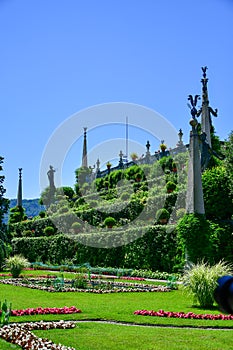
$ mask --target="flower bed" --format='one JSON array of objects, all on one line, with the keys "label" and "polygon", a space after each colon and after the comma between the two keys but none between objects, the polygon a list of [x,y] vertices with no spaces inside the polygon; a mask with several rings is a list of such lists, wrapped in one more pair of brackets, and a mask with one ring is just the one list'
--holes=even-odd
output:
[{"label": "flower bed", "polygon": [[50,292],[83,292],[100,293],[129,292],[168,292],[172,289],[164,286],[156,286],[149,284],[142,284],[122,282],[118,282],[116,281],[112,282],[101,280],[92,281],[88,284],[86,288],[78,288],[72,287],[72,280],[62,280],[59,289],[54,285],[46,285],[47,280],[42,278],[32,279],[12,279],[0,280],[0,283],[29,288],[42,290]]},{"label": "flower bed", "polygon": [[[30,308],[18,310],[11,310],[11,316],[15,316],[34,315],[55,314],[65,314],[82,313],[80,312],[82,311],[74,306],[70,306],[72,307],[54,308],[40,308],[42,307],[34,308]],[[0,309],[0,313],[1,315],[1,311]]]},{"label": "flower bed", "polygon": [[158,312],[151,310],[138,310],[134,312],[135,315],[150,316],[164,317],[173,318],[195,319],[212,320],[233,320],[233,315],[229,314],[230,315],[218,314],[196,314],[192,312],[185,313],[183,312],[168,312],[163,310],[159,310]]},{"label": "flower bed", "polygon": [[58,345],[47,339],[42,339],[38,337],[31,332],[33,330],[45,330],[57,328],[58,329],[67,329],[75,327],[75,323],[68,321],[64,322],[63,320],[56,322],[46,322],[42,321],[38,322],[17,324],[17,323],[10,324],[0,328],[0,337],[4,339],[4,340],[13,344],[17,344],[24,349],[41,349],[64,350],[76,350],[72,347],[68,347],[58,344]]}]

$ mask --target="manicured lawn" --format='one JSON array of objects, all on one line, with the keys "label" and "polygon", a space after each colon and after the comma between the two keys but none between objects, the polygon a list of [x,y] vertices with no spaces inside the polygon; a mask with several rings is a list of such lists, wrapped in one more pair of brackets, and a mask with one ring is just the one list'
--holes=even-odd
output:
[{"label": "manicured lawn", "polygon": [[[192,299],[178,290],[169,292],[145,293],[124,293],[102,294],[68,292],[64,293],[60,292],[53,293],[21,287],[0,284],[0,301],[7,299],[8,302],[12,302],[12,309],[25,309],[31,307],[54,307],[75,306],[83,311],[79,314],[63,315],[39,315],[33,316],[11,317],[10,322],[23,322],[41,320],[95,320],[99,319],[103,320],[167,326],[216,327],[233,329],[233,321],[216,320],[218,321],[154,317],[134,315],[134,311],[140,309],[154,310],[177,311],[200,313],[208,313],[219,314],[220,310],[203,310],[192,306]],[[50,339],[57,343],[73,346],[79,349],[141,349],[229,349],[231,345],[231,331],[225,330],[215,330],[168,328],[156,328],[89,323],[79,323],[75,329],[63,330],[34,331],[39,335]],[[0,349],[12,349],[12,345],[0,341]]]},{"label": "manicured lawn", "polygon": [[64,331],[58,330],[52,330],[47,332],[37,331],[33,332],[41,337],[47,337],[57,343],[61,343],[65,345],[71,345],[77,349],[86,350],[107,350],[111,349],[118,350],[135,350],[168,349],[166,350],[186,349],[190,350],[195,349],[202,349],[219,350],[230,349],[232,345],[231,335],[231,331],[220,331],[193,329],[195,330],[185,329],[157,328],[137,326],[127,326],[106,324],[86,323],[81,323],[75,329],[66,330],[64,338]]},{"label": "manicured lawn", "polygon": [[22,348],[14,344],[14,345],[8,342],[7,342],[0,338],[0,349],[3,350],[11,350],[15,349],[16,350],[20,350],[20,349],[22,350]]}]

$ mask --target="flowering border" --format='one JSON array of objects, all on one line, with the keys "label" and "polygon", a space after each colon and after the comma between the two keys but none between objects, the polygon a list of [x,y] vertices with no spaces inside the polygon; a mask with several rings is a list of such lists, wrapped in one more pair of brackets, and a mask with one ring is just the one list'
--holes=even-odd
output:
[{"label": "flowering border", "polygon": [[[114,282],[114,285],[111,285],[111,282],[101,280],[97,280],[93,283],[96,285],[100,284],[100,289],[88,288],[90,289],[81,288],[67,287],[63,286],[58,292],[79,292],[94,293],[100,294],[109,293],[132,292],[170,292],[171,290],[170,288],[165,286],[159,285],[155,286],[150,284],[142,284],[122,282]],[[28,279],[29,284],[24,282],[19,279],[10,279],[0,280],[0,283],[12,285],[16,286],[42,290],[50,292],[57,292],[57,290],[52,286],[46,287],[48,286],[40,286],[35,284],[36,281],[40,279]],[[101,288],[101,284],[106,286],[106,288]]]},{"label": "flowering border", "polygon": [[[55,314],[68,314],[81,313],[81,310],[75,307],[76,306],[66,307],[66,306],[62,308],[48,308],[50,307],[45,308],[39,307],[35,308],[31,308],[16,310],[11,310],[11,316],[16,316],[35,315]],[[0,313],[1,315],[1,311],[0,309]]]},{"label": "flowering border", "polygon": [[192,312],[185,313],[183,312],[176,312],[160,310],[159,311],[147,310],[137,310],[133,313],[136,315],[149,316],[163,317],[172,318],[194,319],[213,320],[233,320],[233,315],[231,314],[227,315],[221,314],[196,314]]}]

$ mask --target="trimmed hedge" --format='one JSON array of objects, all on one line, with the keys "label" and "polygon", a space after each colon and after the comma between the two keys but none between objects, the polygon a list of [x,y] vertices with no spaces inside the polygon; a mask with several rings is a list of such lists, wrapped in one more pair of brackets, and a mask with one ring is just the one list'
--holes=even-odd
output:
[{"label": "trimmed hedge", "polygon": [[[78,233],[79,242],[71,237],[63,234],[46,237],[29,237],[15,238],[12,240],[13,254],[22,254],[31,262],[37,261],[48,262],[55,264],[62,264],[67,260],[76,265],[83,264],[88,262],[91,266],[104,266],[137,269],[146,269],[154,271],[163,271],[171,273],[179,271],[183,267],[184,261],[184,252],[181,248],[183,244],[183,239],[171,225],[158,225],[154,226],[148,226],[144,235],[140,236],[141,227],[135,227],[127,230],[117,231],[99,232],[86,234]],[[233,241],[232,236],[233,222],[223,222],[216,224],[208,222],[211,226],[210,235],[210,239],[212,248],[209,252],[209,259],[216,262],[222,259],[229,262],[233,262]],[[94,241],[98,247],[109,242],[116,246],[120,238],[125,245],[108,248],[98,248],[87,245]],[[127,243],[131,238],[131,243]]]},{"label": "trimmed hedge", "polygon": [[[176,249],[176,235],[174,230],[167,234],[165,227],[159,225],[152,227],[148,227],[147,231],[143,236],[128,244],[119,247],[107,248],[98,248],[89,246],[82,244],[67,236],[62,234],[49,237],[29,237],[15,238],[12,240],[13,254],[22,254],[31,262],[37,261],[48,262],[55,264],[61,264],[66,260],[73,260],[77,264],[82,264],[88,262],[92,266],[103,266],[129,268],[145,268],[153,270],[172,272],[173,266],[175,261]],[[129,230],[116,233],[122,235],[128,235],[124,239],[129,239],[128,234],[131,237],[138,237],[139,233],[139,228],[134,228]],[[94,234],[102,241],[100,233],[86,235],[87,239],[93,239]],[[111,236],[112,230],[111,233],[105,235]]]}]

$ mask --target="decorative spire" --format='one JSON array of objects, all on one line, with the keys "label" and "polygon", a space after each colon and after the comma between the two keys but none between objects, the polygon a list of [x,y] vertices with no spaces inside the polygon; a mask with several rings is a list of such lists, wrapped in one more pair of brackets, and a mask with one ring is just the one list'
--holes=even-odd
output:
[{"label": "decorative spire", "polygon": [[86,168],[88,167],[87,156],[87,127],[84,127],[84,135],[83,148],[82,163],[82,167],[86,167]]},{"label": "decorative spire", "polygon": [[17,201],[17,205],[18,207],[22,207],[22,168],[17,169],[19,170],[19,175],[18,188]]},{"label": "decorative spire", "polygon": [[216,117],[217,117],[217,109],[213,110],[209,105],[208,95],[208,91],[207,87],[208,79],[206,76],[206,72],[208,68],[205,66],[206,67],[201,67],[203,74],[203,78],[201,79],[202,87],[202,106],[200,110],[197,115],[198,117],[201,113],[201,131],[206,134],[206,141],[211,149],[211,143],[211,127],[212,123],[211,118],[211,114]]}]

